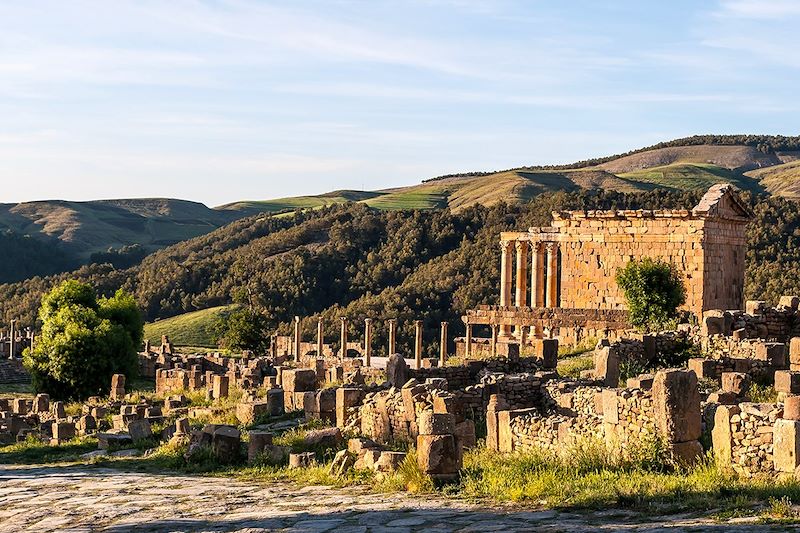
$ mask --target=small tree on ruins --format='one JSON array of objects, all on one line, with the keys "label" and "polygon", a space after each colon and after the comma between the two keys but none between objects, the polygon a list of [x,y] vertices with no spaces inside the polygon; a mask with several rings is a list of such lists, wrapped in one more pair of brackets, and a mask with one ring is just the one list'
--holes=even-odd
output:
[{"label": "small tree on ruins", "polygon": [[661,260],[656,260],[646,257],[640,260],[633,260],[617,271],[616,282],[622,290],[627,302],[630,323],[641,330],[654,330],[661,329],[677,317],[678,307],[684,303],[686,299],[685,287],[677,271],[674,266]]},{"label": "small tree on ruins", "polygon": [[132,295],[120,290],[111,298],[97,298],[94,289],[89,285],[73,280],[67,280],[43,297],[39,314],[43,329],[32,351],[26,349],[22,361],[31,374],[34,388],[38,392],[45,392],[58,399],[83,399],[92,395],[103,395],[108,393],[112,374],[118,373],[125,374],[129,380],[136,376],[138,362],[137,350],[143,339],[143,321]]}]

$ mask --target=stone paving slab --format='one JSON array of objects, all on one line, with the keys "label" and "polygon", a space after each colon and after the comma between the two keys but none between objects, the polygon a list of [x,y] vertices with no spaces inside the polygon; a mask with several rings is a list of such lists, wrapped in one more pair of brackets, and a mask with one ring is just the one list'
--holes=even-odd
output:
[{"label": "stone paving slab", "polygon": [[467,532],[580,531],[784,531],[785,527],[733,522],[717,523],[707,519],[684,515],[657,518],[622,512],[572,513],[530,508],[492,508],[468,502],[403,494],[375,494],[362,487],[339,489],[324,487],[300,487],[286,483],[261,484],[225,478],[137,473],[95,467],[21,466],[0,465],[0,533],[66,531],[77,533],[142,531],[155,532],[315,532],[358,533]]}]

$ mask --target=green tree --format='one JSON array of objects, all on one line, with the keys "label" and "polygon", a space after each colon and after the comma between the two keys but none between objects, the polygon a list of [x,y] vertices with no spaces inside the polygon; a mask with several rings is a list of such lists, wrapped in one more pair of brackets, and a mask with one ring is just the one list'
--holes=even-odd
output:
[{"label": "green tree", "polygon": [[245,308],[230,313],[220,318],[213,327],[215,339],[223,347],[234,350],[249,350],[259,354],[264,354],[268,351],[271,327],[270,321],[266,315],[257,311]]},{"label": "green tree", "polygon": [[43,297],[39,313],[42,324],[42,332],[33,350],[26,350],[22,361],[32,376],[35,391],[49,393],[54,399],[79,400],[94,395],[103,395],[109,392],[111,376],[116,373],[124,373],[129,380],[136,376],[138,364],[137,349],[143,339],[143,321],[132,296],[119,289],[113,297],[98,299],[91,285],[67,279]]},{"label": "green tree", "polygon": [[616,281],[623,292],[627,302],[630,322],[639,329],[646,330],[656,330],[662,328],[677,316],[677,308],[685,302],[686,296],[684,285],[677,271],[674,266],[661,260],[646,257],[640,260],[633,260],[617,272]]}]

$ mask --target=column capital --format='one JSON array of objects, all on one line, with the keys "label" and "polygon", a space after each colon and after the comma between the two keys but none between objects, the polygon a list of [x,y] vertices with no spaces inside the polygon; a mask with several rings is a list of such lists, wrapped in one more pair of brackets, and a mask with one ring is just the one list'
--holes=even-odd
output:
[{"label": "column capital", "polygon": [[364,319],[366,324],[371,324],[373,319],[371,318],[366,318]]},{"label": "column capital", "polygon": [[397,319],[391,318],[392,319],[387,319],[386,322],[390,324],[395,324],[397,321]]},{"label": "column capital", "polygon": [[558,250],[558,244],[559,243],[550,241],[546,243],[546,248],[548,253],[553,253],[553,252]]},{"label": "column capital", "polygon": [[341,318],[340,316],[340,321],[343,323],[347,322],[347,320],[348,320],[346,316],[342,316]]},{"label": "column capital", "polygon": [[501,251],[506,253],[510,253],[512,247],[516,241],[502,240],[500,240],[498,244],[500,245]]},{"label": "column capital", "polygon": [[542,241],[528,241],[528,243],[532,252],[537,252],[541,250],[543,246],[543,245]]},{"label": "column capital", "polygon": [[300,322],[300,318],[299,316],[295,316],[294,318],[294,322]]},{"label": "column capital", "polygon": [[528,241],[516,240],[518,241],[514,241],[514,243],[517,253],[527,252],[527,251],[529,247]]},{"label": "column capital", "polygon": [[420,327],[422,326],[423,322],[422,320],[414,320],[414,322],[415,326]]}]

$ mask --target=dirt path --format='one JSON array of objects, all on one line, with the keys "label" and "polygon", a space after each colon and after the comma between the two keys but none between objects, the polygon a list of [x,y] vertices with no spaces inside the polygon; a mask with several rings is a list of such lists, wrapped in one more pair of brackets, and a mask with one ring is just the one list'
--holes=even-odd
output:
[{"label": "dirt path", "polygon": [[618,530],[651,531],[691,528],[695,531],[768,531],[765,525],[734,523],[717,524],[709,520],[673,515],[663,520],[613,511],[585,514],[532,510],[528,511],[493,509],[465,502],[397,494],[373,494],[358,488],[300,487],[285,483],[261,484],[218,478],[137,473],[93,467],[15,466],[0,465],[0,532],[36,531],[107,532],[138,531],[224,531],[257,532],[270,531],[359,533],[373,532],[400,533],[416,531],[437,532],[554,531]]}]

